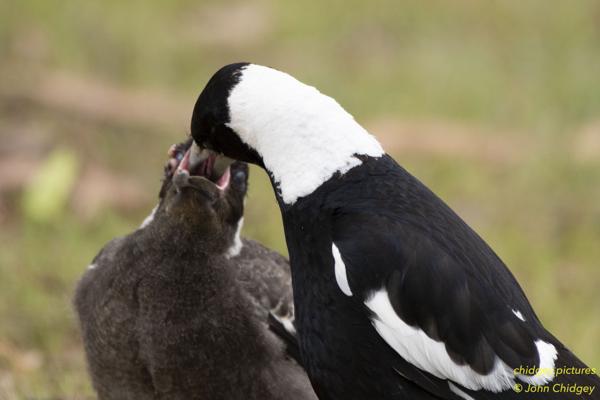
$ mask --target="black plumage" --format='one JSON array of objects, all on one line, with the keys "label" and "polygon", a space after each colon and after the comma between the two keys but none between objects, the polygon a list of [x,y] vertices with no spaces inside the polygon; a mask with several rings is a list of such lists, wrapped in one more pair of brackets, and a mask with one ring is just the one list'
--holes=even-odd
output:
[{"label": "black plumage", "polygon": [[290,278],[287,261],[281,256],[250,240],[244,240],[240,255],[229,258],[225,255],[234,243],[238,221],[242,217],[248,170],[246,165],[238,162],[231,165],[231,184],[222,192],[207,179],[192,176],[175,186],[172,180],[173,165],[167,168],[167,177],[161,190],[160,200],[152,221],[128,235],[111,241],[99,253],[77,286],[74,302],[79,318],[91,378],[100,399],[315,399],[304,371],[285,353],[286,344],[268,329],[268,316],[271,311],[284,318],[292,314]]},{"label": "black plumage", "polygon": [[[320,362],[308,373],[324,385],[328,385],[326,398],[364,398],[382,388],[381,399],[429,398],[429,394],[407,393],[389,394],[400,383],[396,371],[440,398],[459,398],[449,391],[446,382],[423,371],[419,371],[390,351],[386,343],[374,336],[359,299],[339,295],[332,272],[331,260],[326,259],[328,248],[317,243],[336,242],[346,264],[349,283],[355,293],[368,293],[378,289],[384,281],[393,308],[408,325],[421,328],[431,338],[443,343],[455,364],[471,366],[479,374],[490,373],[496,355],[512,368],[540,365],[532,339],[538,338],[556,345],[559,356],[555,367],[587,367],[544,329],[517,282],[490,247],[436,196],[388,156],[378,159],[371,159],[342,177],[327,182],[311,195],[283,209],[286,236],[298,240],[288,244],[293,268],[294,290],[300,293],[311,292],[309,299],[298,296],[296,321],[301,336],[306,325],[312,328],[301,340],[304,353],[314,357],[316,348]],[[550,384],[594,386],[600,383],[595,373],[557,376]],[[474,398],[523,399],[540,397],[539,393],[517,393],[512,390],[495,393],[460,389]],[[354,397],[355,386],[343,385],[329,386],[332,381],[348,382],[373,373],[383,363],[373,384],[361,386],[365,391]],[[544,398],[566,399],[579,397],[572,393],[553,393],[544,393]],[[527,323],[516,319],[511,308],[520,309]],[[315,288],[315,280],[324,281],[324,288]],[[323,258],[315,257],[312,249],[318,249]],[[300,236],[295,230],[297,226],[305,227]],[[330,344],[326,349],[321,346],[322,341]],[[353,354],[352,362],[348,362],[348,354]],[[336,364],[336,369],[322,367]],[[331,237],[323,237],[329,230]],[[377,366],[373,364],[376,353]]]},{"label": "black plumage", "polygon": [[[446,204],[381,150],[380,146],[334,101],[279,71],[242,62],[224,67],[213,76],[196,102],[192,119],[192,136],[199,145],[264,167],[270,176],[283,217],[285,233],[291,261],[298,336],[302,359],[320,399],[535,399],[541,396],[551,399],[578,398],[576,393],[555,390],[563,385],[596,388],[600,381],[594,370],[588,368],[543,327],[517,281],[492,249]],[[533,376],[532,372],[513,372],[527,366],[548,369],[571,367],[583,368],[586,373]],[[594,391],[590,398],[599,398],[600,391]]]}]

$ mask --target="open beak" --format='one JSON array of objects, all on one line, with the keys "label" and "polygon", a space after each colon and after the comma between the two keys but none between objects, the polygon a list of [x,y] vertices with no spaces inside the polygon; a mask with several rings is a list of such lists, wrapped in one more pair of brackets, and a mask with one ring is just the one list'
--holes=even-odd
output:
[{"label": "open beak", "polygon": [[211,150],[200,148],[194,141],[190,148],[184,155],[177,168],[176,175],[183,173],[192,176],[198,176],[206,178],[215,184],[219,189],[223,190],[228,187],[230,179],[230,166],[234,161],[232,158],[226,157]]},{"label": "open beak", "polygon": [[189,151],[189,163],[192,167],[198,165],[207,159],[213,154],[214,154],[211,150],[207,149],[202,149],[193,141]]}]

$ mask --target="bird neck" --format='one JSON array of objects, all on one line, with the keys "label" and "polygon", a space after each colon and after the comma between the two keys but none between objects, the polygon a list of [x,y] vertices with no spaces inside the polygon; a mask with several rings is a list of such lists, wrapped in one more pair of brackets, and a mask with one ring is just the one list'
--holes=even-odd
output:
[{"label": "bird neck", "polygon": [[164,249],[170,252],[182,255],[189,254],[194,257],[203,254],[225,254],[228,250],[234,244],[236,232],[235,227],[225,222],[219,224],[213,223],[209,223],[207,217],[204,221],[194,218],[185,218],[185,215],[169,215],[159,208],[155,220],[143,230],[154,247]]},{"label": "bird neck", "polygon": [[332,98],[321,93],[313,87],[304,84],[287,74],[265,67],[250,65],[244,68],[241,80],[232,90],[228,99],[230,118],[228,126],[235,131],[246,144],[257,151],[270,174],[276,189],[286,204],[293,204],[299,198],[310,194],[337,173],[342,174],[362,162],[356,155],[378,157],[385,154],[379,142],[359,124]]}]

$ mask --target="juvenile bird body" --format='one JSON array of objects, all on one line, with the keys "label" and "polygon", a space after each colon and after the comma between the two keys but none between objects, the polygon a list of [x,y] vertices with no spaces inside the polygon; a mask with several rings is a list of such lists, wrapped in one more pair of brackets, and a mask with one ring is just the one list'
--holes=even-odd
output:
[{"label": "juvenile bird body", "polygon": [[169,176],[162,190],[160,204],[143,226],[127,236],[113,240],[103,248],[79,283],[75,297],[90,373],[99,399],[204,399],[315,399],[304,371],[286,355],[285,344],[268,329],[268,312],[280,312],[282,317],[292,312],[290,279],[286,260],[252,241],[237,243],[246,187],[247,167],[237,162],[231,168],[231,182],[223,191],[206,179],[183,174],[181,186],[177,188]]},{"label": "juvenile bird body", "polygon": [[[542,326],[514,277],[490,247],[439,198],[384,153],[379,143],[334,101],[282,72],[250,64],[233,64],[222,69],[212,77],[197,101],[192,119],[192,136],[201,145],[264,167],[271,179],[281,209],[292,269],[297,328],[303,361],[320,399],[486,399],[539,398],[539,392],[533,393],[526,389],[562,384],[595,387],[600,381],[590,368],[585,375],[557,375],[556,368],[565,366],[586,367]],[[550,391],[543,394],[548,398],[575,398],[576,394]]]}]

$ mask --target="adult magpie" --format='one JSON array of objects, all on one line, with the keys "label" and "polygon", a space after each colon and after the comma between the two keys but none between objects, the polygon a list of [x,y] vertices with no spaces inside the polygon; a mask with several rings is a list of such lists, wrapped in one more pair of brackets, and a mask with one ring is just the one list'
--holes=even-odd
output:
[{"label": "adult magpie", "polygon": [[298,337],[304,365],[320,399],[342,400],[357,399],[554,399],[577,398],[583,393],[597,399],[600,381],[595,370],[586,366],[542,326],[516,279],[489,246],[438,197],[385,153],[378,141],[333,99],[281,71],[253,64],[239,63],[225,66],[213,75],[195,103],[190,127],[198,156],[208,150],[264,167],[270,178],[281,210],[291,263]]}]

